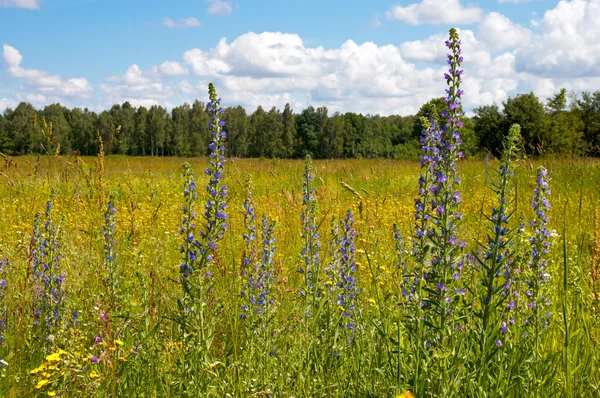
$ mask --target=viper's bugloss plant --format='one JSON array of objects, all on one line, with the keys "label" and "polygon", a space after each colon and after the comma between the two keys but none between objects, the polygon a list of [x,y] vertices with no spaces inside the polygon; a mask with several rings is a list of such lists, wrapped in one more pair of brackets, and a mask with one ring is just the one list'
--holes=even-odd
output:
[{"label": "viper's bugloss plant", "polygon": [[319,301],[323,293],[320,278],[320,268],[321,264],[320,249],[320,235],[318,231],[317,217],[318,205],[313,184],[312,161],[310,155],[306,157],[303,178],[303,197],[302,201],[303,207],[303,211],[301,214],[302,228],[301,235],[303,246],[301,250],[301,265],[298,272],[302,275],[302,287],[299,293],[300,297],[304,300],[305,306],[304,316],[308,318],[314,315],[318,315]]},{"label": "viper's bugloss plant", "polygon": [[208,126],[211,130],[209,166],[204,172],[209,178],[206,188],[207,197],[202,216],[203,220],[202,229],[197,233],[196,220],[197,216],[195,206],[198,196],[196,179],[189,164],[183,164],[184,174],[184,191],[183,220],[180,229],[183,241],[180,251],[182,255],[182,262],[180,266],[180,280],[182,284],[185,296],[194,300],[205,300],[208,289],[206,281],[214,276],[209,264],[214,263],[219,243],[227,227],[227,216],[226,209],[227,189],[223,181],[226,132],[223,129],[225,122],[221,120],[223,112],[215,87],[211,82],[209,86],[209,97],[210,101],[207,106],[211,120]]},{"label": "viper's bugloss plant", "polygon": [[205,243],[208,254],[206,258],[209,263],[214,261],[219,242],[222,238],[224,232],[227,228],[227,221],[228,216],[226,212],[227,187],[223,182],[223,177],[225,161],[225,142],[227,135],[224,130],[225,122],[221,119],[224,111],[221,105],[221,98],[218,97],[214,86],[211,82],[209,85],[209,97],[210,101],[207,106],[211,120],[209,124],[211,140],[209,147],[209,167],[205,170],[205,174],[209,177],[209,182],[206,187],[208,196],[207,201],[204,207],[204,230],[200,232],[200,236]]},{"label": "viper's bugloss plant", "polygon": [[352,343],[360,312],[359,299],[360,288],[357,286],[356,273],[356,254],[355,243],[356,235],[354,227],[354,217],[349,209],[343,221],[343,233],[340,238],[339,247],[340,252],[339,265],[335,286],[336,286],[336,303],[341,313],[339,324],[345,337],[347,342]]},{"label": "viper's bugloss plant", "polygon": [[215,319],[208,310],[214,283],[214,265],[216,261],[218,248],[227,227],[227,189],[223,181],[225,158],[225,141],[227,136],[224,130],[225,122],[221,120],[223,109],[215,88],[212,82],[209,86],[209,102],[207,107],[210,117],[209,167],[204,172],[209,179],[206,188],[206,200],[201,217],[203,221],[199,232],[197,226],[196,202],[199,198],[196,179],[189,164],[183,164],[184,176],[184,193],[183,217],[180,232],[183,241],[180,248],[181,260],[179,268],[183,297],[178,302],[179,314],[176,318],[185,352],[181,366],[181,376],[178,395],[200,395],[206,392],[208,377],[202,370],[207,364],[214,335]]},{"label": "viper's bugloss plant", "polygon": [[247,302],[243,306],[242,311],[242,315],[244,319],[250,318],[250,320],[255,322],[257,327],[264,329],[268,321],[270,310],[274,304],[275,298],[273,293],[274,267],[274,257],[276,249],[276,239],[274,235],[275,225],[275,221],[270,221],[268,216],[265,214],[262,219],[261,226],[261,247],[260,254],[254,262],[248,264],[248,268],[245,272],[245,287],[242,293]]},{"label": "viper's bugloss plant", "polygon": [[492,190],[495,196],[495,202],[490,215],[485,215],[488,226],[488,230],[485,243],[479,243],[479,253],[474,253],[474,257],[478,266],[481,282],[478,296],[480,310],[477,315],[481,320],[482,338],[480,342],[484,357],[491,336],[496,346],[502,347],[508,331],[508,325],[515,324],[515,316],[513,315],[518,287],[514,286],[516,269],[514,267],[514,231],[509,224],[513,215],[515,202],[513,178],[518,159],[518,144],[520,140],[520,129],[519,125],[513,125],[510,129],[504,144],[504,149],[497,171],[497,180],[492,182]]},{"label": "viper's bugloss plant", "polygon": [[550,194],[548,173],[546,169],[540,166],[537,171],[536,186],[531,206],[535,214],[534,220],[529,223],[534,233],[530,236],[531,250],[531,256],[528,268],[524,277],[526,286],[525,297],[527,315],[525,321],[525,325],[532,329],[536,343],[541,335],[542,329],[546,327],[552,314],[548,311],[551,301],[547,294],[547,284],[550,278],[550,274],[547,265],[547,259],[550,246],[551,232],[548,228],[549,217],[547,213],[550,209],[549,198]]},{"label": "viper's bugloss plant", "polygon": [[104,284],[107,292],[105,302],[107,312],[112,310],[117,303],[119,277],[120,273],[118,268],[115,229],[116,209],[114,200],[114,196],[111,195],[108,202],[106,209],[103,214],[104,218],[104,224],[102,228],[103,244],[103,256],[104,278]]},{"label": "viper's bugloss plant", "polygon": [[64,291],[64,281],[66,273],[62,268],[63,257],[60,248],[60,229],[53,221],[54,192],[52,192],[43,213],[38,212],[35,217],[31,247],[32,281],[34,308],[34,325],[39,341],[43,342],[44,348],[49,349],[61,326],[63,319],[64,300],[66,299]]}]

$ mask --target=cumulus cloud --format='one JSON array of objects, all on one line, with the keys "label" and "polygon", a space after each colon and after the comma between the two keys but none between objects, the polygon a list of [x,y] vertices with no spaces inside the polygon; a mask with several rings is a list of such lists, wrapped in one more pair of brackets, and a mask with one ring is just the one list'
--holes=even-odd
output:
[{"label": "cumulus cloud", "polygon": [[537,25],[538,31],[528,45],[522,47],[517,50],[517,70],[548,78],[596,76],[600,74],[600,23],[600,0],[575,0],[569,1],[561,0],[555,8],[547,11]]},{"label": "cumulus cloud", "polygon": [[188,71],[181,63],[177,62],[170,61],[166,61],[160,65],[159,70],[163,75],[168,76],[174,76],[187,75]]},{"label": "cumulus cloud", "polygon": [[[447,68],[445,42],[447,33],[445,28],[424,39],[387,45],[349,40],[337,47],[327,48],[307,44],[299,35],[279,32],[246,33],[228,40],[222,37],[212,48],[194,48],[184,52],[180,60],[171,60],[149,67],[132,64],[120,75],[107,77],[99,90],[101,103],[106,107],[126,100],[135,105],[173,104],[205,98],[208,81],[215,82],[227,104],[244,106],[251,111],[260,105],[267,109],[273,106],[282,107],[288,102],[297,110],[309,105],[328,107],[331,111],[391,114],[414,114],[425,101],[443,95],[445,83],[442,77]],[[600,19],[600,0],[563,0],[539,19],[537,28],[527,29],[495,11],[481,16],[480,23],[472,28],[459,30],[464,56],[464,103],[467,110],[481,105],[501,102],[510,96],[532,90],[544,98],[563,87],[575,91],[600,89],[600,46],[596,39],[600,34],[600,28],[595,21]],[[22,68],[23,57],[15,48],[5,45],[3,55],[9,76],[26,81],[35,90],[18,96],[24,99],[29,93],[36,102],[51,101],[58,95],[75,95],[85,91],[88,84],[84,78],[67,79],[43,71]],[[16,95],[3,95],[0,105],[15,101]],[[436,21],[420,12],[414,21]],[[470,9],[456,2],[449,2],[465,10]],[[417,5],[428,4],[433,0],[425,0]]]},{"label": "cumulus cloud", "polygon": [[170,18],[164,18],[162,22],[163,26],[171,29],[180,28],[196,28],[201,26],[201,22],[194,17],[189,17],[175,21]]},{"label": "cumulus cloud", "polygon": [[41,0],[0,0],[0,7],[10,7],[27,9],[36,10],[40,8]]},{"label": "cumulus cloud", "polygon": [[23,58],[20,52],[15,48],[7,44],[3,44],[3,57],[9,76],[18,79],[23,79],[33,88],[44,93],[70,97],[88,98],[92,92],[92,87],[86,79],[82,78],[71,78],[64,80],[58,75],[41,70],[23,68],[21,65]]},{"label": "cumulus cloud", "polygon": [[478,31],[480,37],[494,50],[503,50],[509,48],[516,48],[530,43],[532,35],[530,30],[514,23],[504,15],[496,12],[490,12],[484,19],[479,26]]},{"label": "cumulus cloud", "polygon": [[419,3],[414,3],[406,6],[396,5],[392,6],[385,14],[388,19],[393,19],[401,21],[411,25],[432,24],[469,24],[480,21],[483,17],[484,13],[482,9],[475,6],[466,6],[461,5],[460,0],[423,0]]},{"label": "cumulus cloud", "polygon": [[212,14],[229,15],[233,12],[233,8],[230,1],[222,0],[207,0],[208,6],[207,13]]}]

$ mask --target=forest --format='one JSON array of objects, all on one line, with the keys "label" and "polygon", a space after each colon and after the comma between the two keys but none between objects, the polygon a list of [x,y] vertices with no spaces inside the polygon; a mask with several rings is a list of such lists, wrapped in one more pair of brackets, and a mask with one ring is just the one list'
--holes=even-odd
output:
[{"label": "forest", "polygon": [[[35,109],[31,104],[23,102],[14,109],[7,109],[0,117],[0,152],[11,155],[42,154],[58,151],[62,154],[96,155],[101,138],[105,153],[135,156],[207,156],[210,137],[208,104],[197,100],[192,104],[184,104],[169,111],[162,106],[136,107],[127,102],[99,113],[79,108],[69,109],[59,104],[48,105],[43,109]],[[417,159],[420,150],[419,139],[422,133],[421,117],[428,116],[437,109],[444,109],[443,98],[435,98],[422,106],[415,116],[385,116],[350,113],[330,113],[327,107],[307,107],[296,114],[288,103],[282,111],[274,107],[269,110],[259,107],[249,115],[242,106],[225,108],[223,118],[227,125],[228,141],[227,156],[242,158],[299,158],[309,154],[316,159],[349,158],[380,158]],[[504,137],[512,124],[519,124],[522,130],[523,150],[529,155],[600,156],[600,90],[595,92],[570,93],[564,88],[544,102],[533,93],[522,94],[509,98],[501,104],[486,105],[474,109],[470,117],[464,117],[462,134],[464,154],[469,157],[488,152],[496,156],[500,154]]]}]

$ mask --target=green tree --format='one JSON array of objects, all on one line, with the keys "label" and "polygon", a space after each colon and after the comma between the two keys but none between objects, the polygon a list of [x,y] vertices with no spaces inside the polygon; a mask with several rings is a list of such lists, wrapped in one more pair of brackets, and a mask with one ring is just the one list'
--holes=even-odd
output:
[{"label": "green tree", "polygon": [[294,155],[296,143],[296,133],[297,135],[295,117],[289,103],[287,103],[282,114],[283,122],[283,129],[282,142],[284,150],[283,157],[288,158],[292,157]]},{"label": "green tree", "polygon": [[9,137],[13,144],[13,150],[16,155],[28,154],[39,151],[39,137],[36,133],[37,117],[36,111],[32,105],[28,103],[22,102],[13,110],[8,109],[5,114],[7,128]]},{"label": "green tree", "polygon": [[151,156],[155,156],[164,155],[167,121],[167,111],[161,106],[157,105],[153,105],[148,112],[147,121],[147,126],[148,136],[150,140],[150,152]]},{"label": "green tree", "polygon": [[240,106],[232,108],[227,108],[224,113],[225,129],[228,134],[227,141],[227,149],[229,157],[247,157],[250,143],[249,130],[249,122],[248,117],[244,108]]},{"label": "green tree", "polygon": [[502,151],[502,145],[504,138],[504,136],[508,133],[503,130],[507,124],[503,115],[496,104],[491,105],[485,105],[474,109],[475,117],[473,118],[474,122],[474,133],[482,148],[483,148],[489,151],[495,156],[500,156]]},{"label": "green tree", "polygon": [[573,111],[578,114],[583,122],[584,128],[584,139],[588,146],[588,154],[595,156],[600,156],[600,90],[593,93],[589,92],[583,92],[580,98],[576,100]]},{"label": "green tree", "polygon": [[96,154],[98,149],[96,140],[94,124],[98,117],[95,113],[91,112],[87,109],[74,108],[70,113],[70,116],[68,121],[70,128],[71,140],[73,149],[78,151],[82,154],[87,156]]},{"label": "green tree", "polygon": [[543,104],[534,93],[516,95],[516,97],[507,99],[504,103],[504,110],[505,122],[502,127],[503,134],[507,134],[510,126],[518,123],[521,127],[521,132],[525,149],[527,153],[538,155],[544,154],[549,145],[549,137],[547,131],[547,126],[548,118]]},{"label": "green tree", "polygon": [[150,153],[149,144],[147,124],[148,110],[144,107],[140,106],[137,110],[135,116],[135,126],[134,135],[132,139],[132,145],[130,149],[132,154],[145,156]]},{"label": "green tree", "polygon": [[567,90],[563,88],[557,93],[547,100],[547,105],[549,117],[548,128],[548,138],[549,142],[548,147],[551,151],[561,154],[567,154],[573,156],[579,156],[585,152],[584,129],[584,123],[578,110],[566,110],[567,104]]}]

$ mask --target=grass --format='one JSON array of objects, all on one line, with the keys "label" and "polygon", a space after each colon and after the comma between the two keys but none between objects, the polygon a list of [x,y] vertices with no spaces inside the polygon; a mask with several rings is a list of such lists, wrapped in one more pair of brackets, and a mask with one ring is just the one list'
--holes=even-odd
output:
[{"label": "grass", "polygon": [[[339,340],[334,329],[315,323],[313,337],[307,336],[307,320],[299,315],[300,263],[303,161],[293,160],[227,160],[225,178],[230,193],[228,206],[229,226],[216,257],[213,293],[205,305],[214,324],[197,375],[202,394],[209,396],[374,396],[393,396],[423,383],[423,396],[446,390],[446,395],[477,396],[554,396],[591,397],[600,395],[599,308],[597,274],[598,232],[595,217],[600,206],[600,160],[551,158],[524,161],[514,177],[517,184],[517,213],[529,220],[534,216],[529,204],[535,182],[533,176],[538,165],[548,167],[552,192],[550,228],[556,231],[549,260],[553,316],[538,353],[543,358],[538,379],[528,380],[513,367],[532,360],[506,351],[491,361],[514,354],[510,367],[493,373],[508,377],[502,387],[497,379],[485,382],[496,390],[483,391],[473,382],[468,338],[456,347],[455,357],[465,362],[446,366],[447,387],[427,387],[427,377],[440,369],[433,367],[422,369],[426,381],[413,379],[416,358],[410,347],[410,326],[402,322],[408,314],[400,297],[401,276],[395,267],[396,255],[392,225],[396,222],[410,249],[419,163],[387,160],[346,160],[314,161],[314,169],[323,262],[327,263],[330,216],[343,217],[349,208],[355,214],[357,274],[362,312],[354,346],[338,359],[332,352]],[[9,259],[6,344],[0,350],[8,365],[0,370],[0,396],[48,396],[179,396],[189,392],[181,378],[184,350],[176,320],[181,290],[179,275],[182,207],[182,161],[188,161],[198,176],[198,186],[204,187],[207,159],[20,157],[7,160],[0,170],[0,252]],[[53,373],[45,367],[41,376],[29,373],[48,361],[30,340],[32,330],[29,257],[34,214],[44,209],[51,189],[55,189],[54,221],[60,225],[67,300],[65,305],[78,313],[78,326],[64,327],[64,350],[74,357]],[[253,331],[240,318],[242,280],[241,275],[244,187],[247,174],[252,175],[254,199],[258,221],[264,212],[277,221],[273,316],[269,319],[271,336],[251,345]],[[489,181],[495,162],[468,160],[460,162],[463,222],[459,230],[469,249],[485,237],[483,213],[489,214],[492,205]],[[103,214],[109,194],[113,194],[117,209],[116,222],[120,301],[111,320],[103,319],[105,296],[101,274]],[[335,325],[336,307],[326,309],[329,325]],[[111,337],[101,347],[92,340],[99,334]],[[93,354],[101,359],[94,366],[84,359]],[[452,363],[452,358],[435,357],[436,361]],[[41,379],[50,381],[36,389]]]}]

